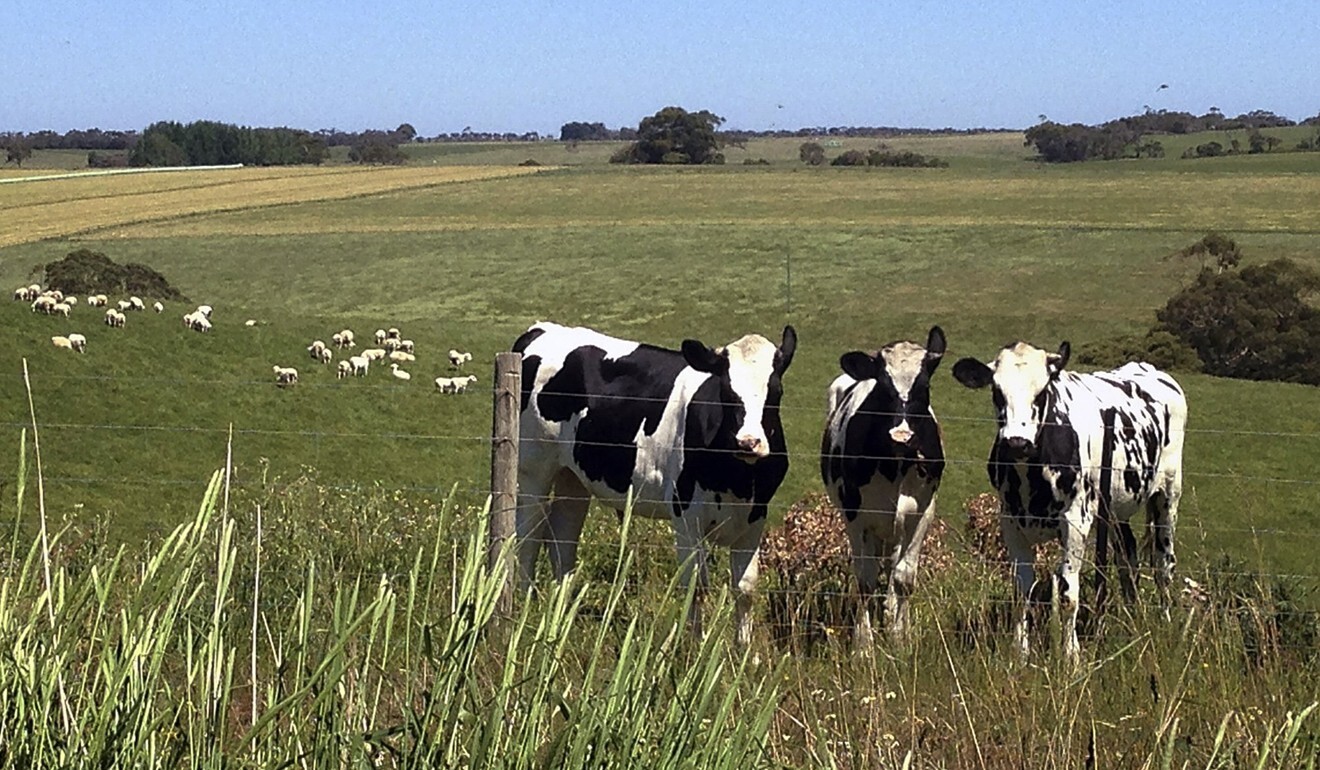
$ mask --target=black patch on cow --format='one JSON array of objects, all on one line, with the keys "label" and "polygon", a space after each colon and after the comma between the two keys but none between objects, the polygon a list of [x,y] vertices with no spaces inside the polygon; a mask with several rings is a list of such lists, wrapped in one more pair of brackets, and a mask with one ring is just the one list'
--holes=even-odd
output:
[{"label": "black patch on cow", "polygon": [[743,406],[730,389],[726,378],[711,377],[697,389],[688,408],[686,419],[683,468],[678,477],[672,511],[678,517],[690,505],[698,487],[753,502],[748,517],[749,523],[766,518],[769,502],[787,473],[789,464],[779,410],[782,393],[781,374],[777,371],[770,376],[762,421],[769,445],[769,455],[750,464],[737,456],[736,433],[743,419]]},{"label": "black patch on cow", "polygon": [[[867,366],[861,353],[851,353],[841,358],[841,368],[856,379],[856,374],[871,374],[874,381],[871,391],[844,422],[844,436],[832,436],[834,415],[830,416],[822,441],[821,469],[823,482],[828,486],[840,481],[840,504],[848,521],[856,519],[861,502],[861,490],[878,475],[893,484],[914,469],[919,476],[939,481],[946,466],[939,427],[929,407],[930,387],[929,376],[935,367],[924,368],[912,385],[907,402],[902,401],[882,362],[875,360]],[[912,441],[901,444],[893,440],[889,432],[905,420],[913,433]],[[846,403],[860,383],[855,383],[842,394],[839,403]]]},{"label": "black patch on cow", "polygon": [[614,491],[624,495],[631,485],[637,456],[636,437],[640,429],[650,436],[656,431],[678,375],[687,366],[682,355],[646,344],[618,359],[609,359],[601,348],[586,345],[575,349],[567,355],[560,370],[546,382],[538,396],[537,404],[542,416],[550,421],[564,421],[586,409],[577,426],[573,450],[574,460],[591,481],[602,481]]},{"label": "black patch on cow", "polygon": [[546,332],[543,328],[536,327],[532,327],[517,338],[511,347],[511,351],[517,353],[524,353],[529,346],[538,338]]},{"label": "black patch on cow", "polygon": [[[1031,451],[1025,456],[1008,448],[1005,442],[997,439],[992,446],[987,472],[991,482],[999,491],[1006,510],[1017,518],[1021,526],[1032,528],[1059,528],[1063,513],[1077,494],[1081,461],[1079,440],[1066,412],[1058,402],[1057,386],[1052,382],[1043,392],[1045,396],[1040,409],[1041,425]],[[1052,484],[1044,475],[1045,468],[1056,474],[1057,478]]]}]

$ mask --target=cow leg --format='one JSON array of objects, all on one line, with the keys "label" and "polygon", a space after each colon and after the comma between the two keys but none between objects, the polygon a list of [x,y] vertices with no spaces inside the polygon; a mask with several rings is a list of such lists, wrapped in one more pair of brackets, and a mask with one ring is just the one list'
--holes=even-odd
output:
[{"label": "cow leg", "polygon": [[1015,627],[1015,643],[1021,657],[1025,660],[1030,654],[1029,633],[1029,621],[1035,601],[1035,573],[1034,566],[1035,554],[1032,545],[1011,513],[1000,511],[1001,535],[1013,569],[1015,583],[1021,607]]},{"label": "cow leg", "polygon": [[736,640],[739,645],[746,646],[751,643],[752,614],[751,612],[755,589],[759,578],[759,548],[761,543],[765,520],[761,519],[748,525],[743,532],[730,547],[731,586],[735,599]]},{"label": "cow leg", "polygon": [[535,576],[536,562],[541,548],[549,533],[547,510],[549,505],[550,480],[538,474],[529,473],[520,467],[518,503],[515,518],[517,541],[516,545],[519,570],[519,591],[525,593],[532,587]]},{"label": "cow leg", "polygon": [[880,550],[875,534],[857,518],[849,520],[846,528],[849,539],[852,564],[857,583],[859,599],[858,612],[854,633],[854,647],[858,653],[867,655],[871,653],[874,642],[871,616],[880,568]]},{"label": "cow leg", "polygon": [[1178,506],[1181,492],[1180,483],[1172,485],[1151,497],[1147,504],[1147,520],[1152,540],[1152,559],[1156,583],[1164,611],[1167,618],[1170,599],[1170,587],[1176,562],[1174,543]]},{"label": "cow leg", "polygon": [[900,641],[906,640],[909,624],[909,599],[915,587],[923,542],[934,516],[935,498],[933,491],[922,489],[917,497],[900,496],[896,524],[898,543],[893,555],[886,604],[890,636]]},{"label": "cow leg", "polygon": [[707,550],[700,531],[700,512],[690,509],[674,519],[676,549],[679,566],[680,584],[686,589],[692,589],[695,580],[695,587],[689,613],[689,623],[695,637],[702,638],[701,602],[708,585]]},{"label": "cow leg", "polygon": [[550,504],[547,522],[547,536],[552,572],[556,580],[561,580],[576,567],[577,549],[590,503],[590,493],[574,473],[564,468],[556,477],[554,487],[554,501]]},{"label": "cow leg", "polygon": [[1115,526],[1117,535],[1117,556],[1120,584],[1125,600],[1130,604],[1135,603],[1137,596],[1136,569],[1137,561],[1137,544],[1130,522],[1124,521],[1118,521]]},{"label": "cow leg", "polygon": [[1090,511],[1073,509],[1064,515],[1061,530],[1061,544],[1062,556],[1057,572],[1058,587],[1057,594],[1059,602],[1064,651],[1070,662],[1076,665],[1080,658],[1080,647],[1076,629],[1080,600],[1080,571],[1087,541],[1095,517]]}]

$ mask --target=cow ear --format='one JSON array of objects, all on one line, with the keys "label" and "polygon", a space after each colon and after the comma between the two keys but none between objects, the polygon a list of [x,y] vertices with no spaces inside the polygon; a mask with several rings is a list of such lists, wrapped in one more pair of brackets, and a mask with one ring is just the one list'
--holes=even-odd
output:
[{"label": "cow ear", "polygon": [[1070,343],[1067,341],[1063,341],[1060,346],[1057,354],[1047,356],[1047,365],[1051,378],[1056,378],[1066,365],[1070,357]]},{"label": "cow ear", "polygon": [[968,357],[962,359],[955,363],[952,372],[954,377],[966,387],[973,389],[980,389],[990,384],[993,380],[993,369],[977,359]]},{"label": "cow ear", "polygon": [[728,358],[695,339],[688,339],[683,341],[681,347],[682,353],[688,365],[695,370],[712,374],[721,374],[728,369]]},{"label": "cow ear", "polygon": [[782,375],[787,369],[792,362],[797,344],[797,337],[795,329],[792,325],[786,325],[783,331],[782,340],[777,353],[776,362],[776,371]]},{"label": "cow ear", "polygon": [[873,357],[861,351],[852,351],[842,355],[839,361],[840,366],[844,373],[855,380],[861,381],[877,378],[878,373],[876,361]]},{"label": "cow ear", "polygon": [[946,350],[946,339],[944,333],[940,327],[936,325],[930,329],[926,346],[926,354],[923,363],[923,367],[928,377],[936,370]]}]

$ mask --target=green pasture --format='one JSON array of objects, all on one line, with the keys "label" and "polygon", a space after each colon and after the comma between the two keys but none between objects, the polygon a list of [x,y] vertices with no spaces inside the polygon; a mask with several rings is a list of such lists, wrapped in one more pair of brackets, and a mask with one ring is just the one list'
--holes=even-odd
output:
[{"label": "green pasture", "polygon": [[[523,328],[539,319],[591,325],[616,334],[674,346],[688,336],[719,344],[752,330],[775,336],[787,321],[797,326],[802,345],[786,384],[785,419],[793,465],[774,512],[818,488],[816,457],[825,391],[841,352],[905,337],[920,340],[935,322],[950,336],[950,362],[962,354],[989,357],[1000,344],[1019,337],[1048,346],[1143,330],[1158,306],[1196,270],[1166,256],[1212,229],[1235,235],[1251,260],[1288,256],[1320,265],[1313,205],[1320,193],[1320,155],[1293,154],[1290,172],[1277,172],[1274,157],[1201,160],[1194,175],[1162,161],[1047,167],[1026,163],[931,170],[587,168],[333,201],[273,206],[138,225],[0,250],[0,286],[16,286],[34,276],[33,267],[84,246],[162,270],[191,300],[216,306],[216,332],[205,336],[181,328],[182,306],[131,317],[125,330],[104,327],[99,312],[80,305],[68,321],[31,314],[21,302],[0,305],[5,381],[0,398],[10,439],[29,420],[20,359],[29,362],[53,510],[72,516],[105,515],[126,538],[173,523],[192,505],[209,469],[219,463],[231,423],[240,479],[313,473],[331,485],[397,487],[432,497],[456,484],[471,503],[487,483],[490,362]],[[1186,541],[1185,558],[1207,558],[1228,547],[1288,571],[1305,571],[1314,542],[1307,525],[1318,494],[1313,462],[1320,453],[1316,389],[1181,375],[1192,400],[1184,528],[1201,534]],[[944,368],[935,383],[935,405],[944,422],[951,466],[942,494],[944,513],[955,517],[963,500],[985,488],[983,462],[992,430],[988,397],[958,387]],[[400,326],[419,346],[411,383],[398,383],[383,369],[342,382],[306,357],[305,346],[347,325],[365,341],[377,327]],[[443,354],[451,347],[474,351],[479,387],[461,398],[436,394],[430,380],[450,373]],[[74,331],[90,337],[85,357],[53,349],[48,336]],[[273,386],[274,364],[299,367],[303,382],[287,392]],[[947,138],[949,148],[1002,147],[1004,136]]]}]

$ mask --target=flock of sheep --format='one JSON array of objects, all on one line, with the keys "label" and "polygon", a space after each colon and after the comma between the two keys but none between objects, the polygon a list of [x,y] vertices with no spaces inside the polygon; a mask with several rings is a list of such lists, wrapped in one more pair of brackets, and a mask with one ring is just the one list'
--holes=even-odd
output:
[{"label": "flock of sheep", "polygon": [[[388,362],[391,376],[400,381],[411,381],[412,375],[400,366],[416,361],[414,340],[403,338],[399,328],[377,329],[374,336],[376,346],[338,361],[336,372],[338,378],[367,375],[372,362]],[[14,300],[30,302],[33,312],[69,317],[72,308],[78,304],[78,298],[54,289],[43,289],[38,283],[15,289]],[[141,298],[134,296],[118,301],[115,307],[109,307],[109,298],[102,293],[86,297],[88,307],[106,307],[103,323],[113,328],[123,328],[127,321],[127,312],[146,311],[147,305]],[[356,348],[355,334],[349,328],[331,335],[331,346],[315,339],[306,349],[313,361],[327,365],[335,361],[332,347],[344,351]],[[212,307],[205,304],[182,316],[184,328],[204,333],[212,330]],[[440,393],[463,393],[477,378],[473,375],[438,377],[433,382]],[[87,344],[86,337],[78,332],[51,337],[54,347],[85,353]],[[298,384],[299,374],[296,368],[274,365],[273,370],[276,384],[282,388]],[[451,349],[448,353],[450,368],[459,370],[472,359],[472,353]],[[151,307],[158,314],[164,312],[164,305],[157,300]],[[257,325],[255,320],[247,320],[244,325],[251,328]]]},{"label": "flock of sheep", "polygon": [[[411,381],[413,375],[400,366],[417,361],[414,340],[403,338],[399,328],[377,329],[374,336],[376,347],[367,348],[338,361],[335,375],[340,379],[353,376],[366,377],[373,362],[388,362],[391,376],[398,381]],[[331,346],[320,339],[315,340],[305,349],[312,360],[318,363],[328,365],[334,362],[334,349],[351,350],[356,347],[355,333],[350,329],[344,329],[331,335]],[[434,382],[440,393],[462,393],[477,379],[474,375],[455,377],[437,377]],[[276,365],[273,369],[277,385],[287,387],[298,383],[298,372],[296,368]],[[447,355],[452,369],[459,369],[473,358],[471,353],[451,349]]]}]

